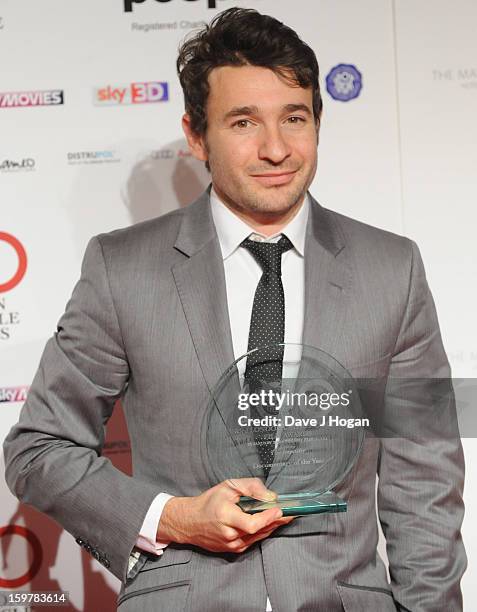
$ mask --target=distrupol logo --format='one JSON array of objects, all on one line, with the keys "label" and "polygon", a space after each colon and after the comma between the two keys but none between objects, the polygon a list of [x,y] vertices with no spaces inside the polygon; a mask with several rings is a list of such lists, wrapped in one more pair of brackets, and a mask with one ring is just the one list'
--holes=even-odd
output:
[{"label": "distrupol logo", "polygon": [[143,82],[141,83],[134,83],[127,85],[108,85],[94,89],[94,105],[116,105],[139,104],[164,102],[169,100],[168,82]]},{"label": "distrupol logo", "polygon": [[39,106],[45,106],[60,105],[64,104],[64,90],[44,90],[42,91],[9,92],[0,93],[0,108],[26,107]]},{"label": "distrupol logo", "polygon": [[[135,4],[142,4],[147,0],[124,0],[124,12],[132,12]],[[218,0],[205,0],[209,9],[213,9],[217,8]],[[170,2],[174,0],[154,0],[157,2],[163,4]],[[194,2],[199,0],[184,0],[190,2]]]},{"label": "distrupol logo", "polygon": [[0,172],[19,172],[23,171],[30,172],[34,170],[36,165],[34,158],[12,159],[7,158],[0,161]]},{"label": "distrupol logo", "polygon": [[326,79],[327,90],[333,99],[344,102],[347,102],[358,97],[362,89],[362,75],[354,65],[348,64],[339,64],[331,69]]},{"label": "distrupol logo", "polygon": [[67,161],[69,165],[79,165],[84,164],[88,165],[93,164],[116,163],[120,161],[120,159],[114,150],[99,150],[95,151],[83,151],[69,152],[67,155]]}]

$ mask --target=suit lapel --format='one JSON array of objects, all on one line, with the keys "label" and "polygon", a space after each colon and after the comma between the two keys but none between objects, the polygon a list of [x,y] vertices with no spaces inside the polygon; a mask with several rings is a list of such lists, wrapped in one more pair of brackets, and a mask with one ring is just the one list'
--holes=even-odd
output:
[{"label": "suit lapel", "polygon": [[209,390],[213,389],[223,371],[234,359],[227,303],[225,279],[222,256],[211,213],[209,202],[209,189],[197,201],[185,208],[183,219],[176,243],[174,247],[185,255],[184,260],[174,265],[172,271],[180,299],[201,368]]},{"label": "suit lapel", "polygon": [[335,358],[342,353],[342,335],[345,310],[351,282],[351,272],[348,265],[343,237],[338,226],[330,213],[321,207],[312,197],[311,202],[305,247],[305,304],[303,338],[303,344],[318,348],[327,352]]},{"label": "suit lapel", "polygon": [[[222,255],[209,204],[210,189],[184,211],[184,216],[176,243],[175,248],[186,256],[184,260],[174,265],[172,272],[201,369],[210,393],[214,390],[221,376],[234,360],[233,347],[228,311],[224,268]],[[209,416],[210,420],[209,424],[215,433],[211,440],[207,437],[203,442],[207,446],[212,444],[217,460],[213,470],[223,472],[223,479],[239,470],[246,475],[251,463],[250,457],[244,457],[242,451],[248,449],[233,445],[234,438],[231,416],[235,415],[235,410],[230,411],[234,403],[228,396],[236,398],[240,388],[238,376],[234,379],[235,388],[219,386],[217,393],[215,406]]]}]

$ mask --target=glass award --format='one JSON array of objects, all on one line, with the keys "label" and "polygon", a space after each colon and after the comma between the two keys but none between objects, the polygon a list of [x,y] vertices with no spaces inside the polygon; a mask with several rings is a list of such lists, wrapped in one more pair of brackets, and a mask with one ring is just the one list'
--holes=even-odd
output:
[{"label": "glass award", "polygon": [[271,502],[242,497],[238,505],[246,512],[255,513],[276,506],[281,507],[284,516],[347,511],[347,503],[332,491],[346,477],[356,461],[361,449],[366,430],[357,384],[343,366],[329,354],[317,348],[301,344],[281,343],[254,349],[233,362],[223,373],[211,394],[203,421],[201,434],[203,458],[213,483],[240,478],[258,477],[279,496]]}]

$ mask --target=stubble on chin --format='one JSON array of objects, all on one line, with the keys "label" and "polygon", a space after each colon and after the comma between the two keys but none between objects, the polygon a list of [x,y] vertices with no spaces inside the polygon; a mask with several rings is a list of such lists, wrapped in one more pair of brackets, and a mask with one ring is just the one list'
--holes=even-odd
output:
[{"label": "stubble on chin", "polygon": [[306,185],[297,185],[295,188],[286,190],[282,187],[270,187],[255,190],[244,188],[240,189],[238,201],[229,204],[236,207],[266,216],[273,217],[285,214],[302,202],[307,191]]},{"label": "stubble on chin", "polygon": [[[247,181],[253,180],[247,173],[247,179],[228,176],[228,180],[222,181],[221,179],[226,171],[219,160],[214,159],[211,167],[212,181],[219,196],[229,208],[240,215],[250,213],[256,214],[266,219],[273,220],[289,213],[294,207],[299,208],[298,204],[301,204],[307,192],[309,185],[307,181],[303,181],[303,176],[295,177],[301,179],[297,185],[270,187],[255,186]],[[299,169],[298,176],[302,173]]]}]

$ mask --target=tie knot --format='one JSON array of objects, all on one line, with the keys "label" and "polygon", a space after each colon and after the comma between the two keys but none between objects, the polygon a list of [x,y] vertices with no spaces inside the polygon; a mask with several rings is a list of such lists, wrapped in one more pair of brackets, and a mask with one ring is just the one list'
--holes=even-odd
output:
[{"label": "tie knot", "polygon": [[275,243],[254,241],[247,238],[241,244],[241,246],[247,249],[253,256],[262,268],[264,273],[274,272],[280,276],[281,274],[281,257],[283,253],[294,247],[286,236],[282,235],[279,241]]}]

